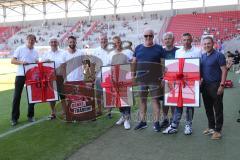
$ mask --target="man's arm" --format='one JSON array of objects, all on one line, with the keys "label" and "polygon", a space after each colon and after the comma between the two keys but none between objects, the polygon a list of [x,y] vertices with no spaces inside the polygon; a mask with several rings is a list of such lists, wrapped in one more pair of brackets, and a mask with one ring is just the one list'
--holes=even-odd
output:
[{"label": "man's arm", "polygon": [[13,57],[11,60],[11,64],[20,65],[27,64],[27,62],[17,60],[17,58]]},{"label": "man's arm", "polygon": [[220,67],[222,72],[221,78],[221,82],[217,92],[218,95],[221,95],[223,93],[225,81],[226,81],[227,73],[227,69],[225,65]]},{"label": "man's arm", "polygon": [[133,57],[132,60],[131,67],[132,77],[134,78],[136,75],[136,69],[137,61],[136,57]]}]

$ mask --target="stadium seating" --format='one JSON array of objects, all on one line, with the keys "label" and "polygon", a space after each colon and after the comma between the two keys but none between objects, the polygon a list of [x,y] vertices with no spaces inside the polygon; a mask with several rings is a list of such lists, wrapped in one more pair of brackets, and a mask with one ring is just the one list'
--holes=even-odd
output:
[{"label": "stadium seating", "polygon": [[213,35],[218,39],[224,40],[225,38],[226,40],[229,35],[240,33],[240,29],[236,25],[239,24],[240,18],[240,11],[226,11],[222,12],[218,12],[210,13],[202,14],[204,13],[190,14],[177,15],[173,17],[172,17],[167,28],[167,31],[171,31],[175,33],[176,37],[176,41],[179,42],[180,40],[181,34],[182,34],[187,31],[188,32],[192,33],[195,38],[196,39],[200,40],[202,35],[204,34],[204,33]]}]

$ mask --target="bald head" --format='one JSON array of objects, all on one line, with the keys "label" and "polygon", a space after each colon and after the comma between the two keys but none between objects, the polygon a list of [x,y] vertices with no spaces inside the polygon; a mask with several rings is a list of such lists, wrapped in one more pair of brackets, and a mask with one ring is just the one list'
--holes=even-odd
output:
[{"label": "bald head", "polygon": [[154,30],[150,28],[145,28],[147,29],[144,29],[143,33],[144,35],[148,33],[152,34],[153,36],[154,34]]},{"label": "bald head", "polygon": [[144,44],[146,47],[150,47],[153,46],[154,42],[153,44],[154,32],[152,29],[146,28],[148,29],[145,29],[143,33],[144,37]]}]

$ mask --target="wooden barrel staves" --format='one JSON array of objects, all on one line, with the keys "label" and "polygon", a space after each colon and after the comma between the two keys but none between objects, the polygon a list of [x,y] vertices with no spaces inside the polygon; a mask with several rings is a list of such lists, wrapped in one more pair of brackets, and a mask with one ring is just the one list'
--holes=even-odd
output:
[{"label": "wooden barrel staves", "polygon": [[67,104],[65,109],[66,115],[66,120],[67,122],[80,121],[94,120],[96,118],[95,109],[94,88],[94,84],[93,82],[75,81],[73,82],[66,82],[64,85],[64,91],[66,98],[66,100]]}]

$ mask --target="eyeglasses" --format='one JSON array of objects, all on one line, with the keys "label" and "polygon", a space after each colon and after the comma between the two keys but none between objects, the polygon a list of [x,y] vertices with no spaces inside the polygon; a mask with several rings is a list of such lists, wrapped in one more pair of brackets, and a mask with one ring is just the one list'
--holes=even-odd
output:
[{"label": "eyeglasses", "polygon": [[144,35],[145,38],[150,37],[148,38],[153,38],[153,35]]}]

